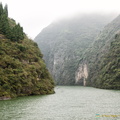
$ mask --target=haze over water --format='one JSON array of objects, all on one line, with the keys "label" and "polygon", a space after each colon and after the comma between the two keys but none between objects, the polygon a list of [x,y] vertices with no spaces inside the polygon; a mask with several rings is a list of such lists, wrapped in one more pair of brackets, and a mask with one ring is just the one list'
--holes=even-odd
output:
[{"label": "haze over water", "polygon": [[0,101],[0,120],[120,120],[120,91],[114,90],[108,90],[98,89],[90,87],[70,86],[57,86],[55,89],[56,93],[51,95],[35,96],[21,97],[10,100],[4,101]]}]

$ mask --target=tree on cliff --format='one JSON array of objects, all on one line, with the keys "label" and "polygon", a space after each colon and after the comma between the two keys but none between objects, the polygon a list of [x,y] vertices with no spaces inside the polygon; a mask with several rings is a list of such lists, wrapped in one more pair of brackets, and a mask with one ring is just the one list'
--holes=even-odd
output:
[{"label": "tree on cliff", "polygon": [[2,34],[6,35],[7,38],[13,41],[17,41],[25,39],[24,38],[24,34],[23,29],[20,25],[20,24],[15,25],[11,27],[9,24],[8,12],[8,8],[6,4],[4,8],[1,2],[0,5],[0,33],[4,33]]}]

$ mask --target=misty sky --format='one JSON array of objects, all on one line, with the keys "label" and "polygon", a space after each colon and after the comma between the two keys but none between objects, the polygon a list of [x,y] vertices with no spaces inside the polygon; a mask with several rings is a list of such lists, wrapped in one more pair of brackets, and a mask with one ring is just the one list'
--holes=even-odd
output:
[{"label": "misty sky", "polygon": [[41,30],[53,21],[57,19],[72,15],[78,13],[91,13],[95,12],[110,13],[117,12],[115,13],[120,13],[120,0],[0,0],[3,4],[7,3],[8,5],[9,13],[9,17],[14,19],[21,24],[22,27],[23,25],[24,31],[29,37],[33,39]]}]

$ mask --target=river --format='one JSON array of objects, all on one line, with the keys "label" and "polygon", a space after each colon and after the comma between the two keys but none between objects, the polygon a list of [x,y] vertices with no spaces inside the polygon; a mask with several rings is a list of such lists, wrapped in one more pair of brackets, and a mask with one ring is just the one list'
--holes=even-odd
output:
[{"label": "river", "polygon": [[32,96],[20,97],[9,100],[4,101],[0,101],[0,120],[120,120],[120,91],[116,90],[107,90],[94,88],[90,87],[72,86],[58,86],[55,88],[56,94],[37,96]]}]

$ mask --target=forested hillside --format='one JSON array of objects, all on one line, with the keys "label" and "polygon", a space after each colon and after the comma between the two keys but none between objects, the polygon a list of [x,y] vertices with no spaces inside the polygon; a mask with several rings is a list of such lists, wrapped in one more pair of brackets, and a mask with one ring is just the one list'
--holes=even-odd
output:
[{"label": "forested hillside", "polygon": [[54,93],[54,83],[52,78],[48,71],[44,62],[42,58],[43,56],[40,51],[36,43],[29,39],[27,37],[23,31],[22,27],[18,24],[15,23],[15,20],[8,18],[8,13],[7,6],[3,7],[1,3],[0,6],[0,99],[8,99],[14,97],[27,95],[46,94]]},{"label": "forested hillside", "polygon": [[2,3],[0,3],[0,33],[4,34],[7,38],[13,41],[18,41],[22,39],[24,39],[24,34],[23,29],[18,22],[18,24],[15,24],[15,22],[13,19],[9,19],[8,16],[8,8],[6,4],[4,8],[3,7]]},{"label": "forested hillside", "polygon": [[[85,66],[85,69],[83,73],[80,69],[79,71],[78,69],[79,63],[85,56],[84,57],[84,53],[91,44],[92,44],[96,37],[106,24],[108,24],[113,18],[113,16],[111,15],[88,14],[87,14],[84,15],[76,16],[72,18],[68,19],[65,19],[54,22],[47,27],[43,29],[43,30],[35,39],[41,49],[42,53],[44,54],[44,58],[46,63],[49,70],[53,76],[56,82],[56,84],[63,85],[71,85],[78,84],[83,85],[83,82],[79,81],[79,76],[87,77],[87,66],[86,64],[82,65]],[[80,71],[81,71],[82,74],[79,74]]]},{"label": "forested hillside", "polygon": [[120,16],[119,16],[112,21],[113,17],[109,16],[93,15],[84,15],[84,16],[73,18],[75,19],[63,20],[53,23],[44,29],[43,30],[35,39],[38,43],[44,55],[44,58],[47,64],[47,66],[49,70],[52,74],[56,81],[56,84],[65,85],[77,85],[92,86],[100,88],[115,89],[120,89],[120,60],[119,62],[120,57],[119,44],[120,36],[119,38],[120,28]]},{"label": "forested hillside", "polygon": [[[119,41],[120,23],[120,16],[119,16],[116,18],[110,23],[106,26],[105,27],[95,39],[95,42],[89,46],[83,55],[84,56],[83,59],[80,60],[76,75],[78,78],[77,80],[81,82],[82,81],[83,81],[87,84],[85,85],[92,86],[101,88],[116,89],[120,89],[120,77],[119,68],[120,70],[119,62],[120,52],[118,52],[119,50]],[[86,65],[87,70],[87,78],[85,75],[85,66],[83,65]],[[81,76],[81,72],[84,72],[84,76]]]},{"label": "forested hillside", "polygon": [[97,87],[101,88],[116,89],[120,89],[120,34],[116,34],[115,37],[116,38],[112,41],[110,45],[110,49],[108,53],[104,55],[104,56],[100,62],[100,67],[98,73],[99,73],[95,82],[94,86]]}]

